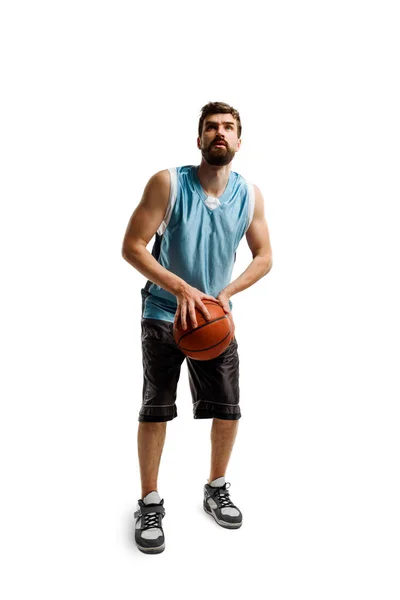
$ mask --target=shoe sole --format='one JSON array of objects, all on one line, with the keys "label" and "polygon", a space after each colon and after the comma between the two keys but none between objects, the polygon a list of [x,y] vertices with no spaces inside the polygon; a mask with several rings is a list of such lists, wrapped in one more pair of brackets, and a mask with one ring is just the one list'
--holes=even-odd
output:
[{"label": "shoe sole", "polygon": [[211,516],[216,522],[216,523],[225,528],[232,529],[236,529],[241,527],[242,526],[242,522],[238,523],[227,523],[220,520],[211,512],[206,508],[203,503],[203,508],[206,513],[207,514]]},{"label": "shoe sole", "polygon": [[163,552],[165,548],[165,541],[160,547],[150,548],[140,546],[136,541],[136,544],[139,550],[144,553],[149,554],[155,554]]}]

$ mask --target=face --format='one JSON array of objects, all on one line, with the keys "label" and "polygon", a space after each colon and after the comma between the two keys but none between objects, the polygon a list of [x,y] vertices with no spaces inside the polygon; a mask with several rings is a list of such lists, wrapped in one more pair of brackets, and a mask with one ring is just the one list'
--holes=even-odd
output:
[{"label": "face", "polygon": [[237,122],[231,114],[216,114],[214,115],[209,115],[204,119],[202,134],[197,140],[197,144],[204,158],[210,165],[223,166],[229,164],[240,147],[241,141],[238,137]]}]

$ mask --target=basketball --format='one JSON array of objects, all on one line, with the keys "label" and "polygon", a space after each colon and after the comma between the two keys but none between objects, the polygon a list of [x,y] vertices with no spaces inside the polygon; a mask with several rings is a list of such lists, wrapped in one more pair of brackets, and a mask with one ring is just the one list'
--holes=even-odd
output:
[{"label": "basketball", "polygon": [[202,303],[206,306],[211,318],[208,322],[202,312],[196,306],[195,309],[197,322],[198,326],[193,329],[189,313],[187,313],[187,330],[182,329],[181,318],[173,329],[173,334],[175,341],[182,352],[187,356],[196,360],[210,360],[218,356],[225,351],[232,339],[231,325],[230,320],[221,305],[217,302],[205,298]]}]

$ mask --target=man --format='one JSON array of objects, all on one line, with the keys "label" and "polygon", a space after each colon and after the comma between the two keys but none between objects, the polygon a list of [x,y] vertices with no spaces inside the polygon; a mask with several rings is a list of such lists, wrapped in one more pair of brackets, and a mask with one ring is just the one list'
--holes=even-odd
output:
[{"label": "man", "polygon": [[[262,195],[258,188],[231,170],[231,163],[241,144],[241,123],[238,111],[225,103],[215,102],[203,107],[199,122],[197,143],[202,155],[201,164],[162,170],[151,177],[127,227],[122,250],[123,257],[149,280],[142,290],[142,347],[144,372],[143,401],[139,415],[138,446],[142,491],[136,512],[135,537],[139,550],[148,553],[162,552],[166,546],[161,521],[166,511],[157,490],[158,471],[166,432],[166,422],[176,417],[176,391],[182,362],[186,357],[195,418],[212,418],[210,477],[204,487],[203,507],[222,527],[236,528],[242,525],[242,514],[230,498],[225,476],[241,415],[239,405],[239,368],[238,347],[234,332],[231,297],[252,285],[269,272],[272,266],[272,254]],[[227,349],[217,358],[207,361],[197,361],[185,356],[173,340],[173,326],[180,318],[183,329],[190,325],[197,327],[195,306],[210,320],[204,299],[217,300],[229,317],[233,330],[232,339]],[[240,277],[230,283],[237,247],[244,234],[253,256],[252,262]],[[151,255],[146,247],[155,234],[156,238]]]}]

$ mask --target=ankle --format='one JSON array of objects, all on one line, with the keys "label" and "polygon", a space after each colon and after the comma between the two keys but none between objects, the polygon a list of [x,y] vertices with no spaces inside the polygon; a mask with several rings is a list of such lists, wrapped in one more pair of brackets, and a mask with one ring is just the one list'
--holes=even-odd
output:
[{"label": "ankle", "polygon": [[212,481],[213,481],[221,477],[225,477],[225,474],[221,475],[211,476],[210,477],[208,481],[209,486],[210,485]]},{"label": "ankle", "polygon": [[158,493],[157,485],[150,487],[142,488],[142,495],[141,497],[142,499],[149,494],[149,493],[154,491]]}]

